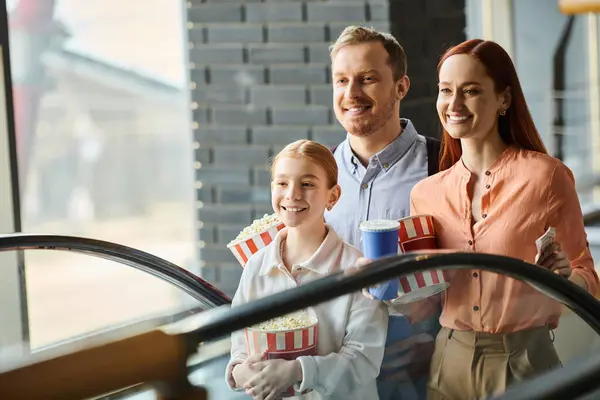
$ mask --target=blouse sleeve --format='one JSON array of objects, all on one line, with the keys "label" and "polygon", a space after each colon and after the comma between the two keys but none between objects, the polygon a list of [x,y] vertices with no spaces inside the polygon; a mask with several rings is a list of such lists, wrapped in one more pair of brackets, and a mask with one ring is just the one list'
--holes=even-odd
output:
[{"label": "blouse sleeve", "polygon": [[595,296],[598,286],[598,276],[594,268],[594,264],[587,240],[580,203],[577,194],[573,175],[570,169],[562,163],[558,163],[553,172],[549,192],[547,206],[548,226],[556,228],[556,236],[555,240],[559,243],[571,262],[572,273],[579,275],[585,280],[588,292]]}]

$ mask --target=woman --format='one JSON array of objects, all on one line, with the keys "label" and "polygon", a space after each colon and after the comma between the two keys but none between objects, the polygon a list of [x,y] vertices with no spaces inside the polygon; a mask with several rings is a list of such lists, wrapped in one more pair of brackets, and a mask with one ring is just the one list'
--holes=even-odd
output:
[{"label": "woman", "polygon": [[[470,40],[448,50],[438,65],[439,88],[437,110],[443,129],[443,150],[440,161],[440,172],[416,185],[411,194],[411,214],[433,214],[440,248],[496,254],[521,259],[551,270],[593,294],[598,289],[598,280],[588,246],[572,172],[560,161],[548,155],[530,114],[513,64],[508,54],[497,43],[481,40]],[[473,399],[503,392],[509,385],[561,365],[552,342],[550,330],[557,327],[562,306],[525,282],[485,271],[473,270],[456,270],[451,274],[449,287],[442,296],[443,310],[440,319],[442,329],[437,337],[428,386],[428,399]],[[538,255],[536,241],[550,226],[556,229],[555,242]]]}]

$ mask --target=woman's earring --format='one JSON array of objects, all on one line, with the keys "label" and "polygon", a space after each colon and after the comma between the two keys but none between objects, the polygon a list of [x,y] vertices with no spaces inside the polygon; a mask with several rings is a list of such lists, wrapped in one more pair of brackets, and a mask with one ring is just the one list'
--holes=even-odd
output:
[{"label": "woman's earring", "polygon": [[331,211],[332,208],[329,204],[327,207],[327,211]]},{"label": "woman's earring", "polygon": [[505,109],[501,109],[499,112],[499,113],[501,116],[505,116],[506,115],[506,111]]}]

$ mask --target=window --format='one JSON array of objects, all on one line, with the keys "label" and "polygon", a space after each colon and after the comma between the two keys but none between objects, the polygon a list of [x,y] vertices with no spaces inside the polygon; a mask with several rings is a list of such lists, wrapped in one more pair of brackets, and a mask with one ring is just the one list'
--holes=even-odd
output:
[{"label": "window", "polygon": [[[27,15],[26,2],[14,2],[9,8],[13,88],[21,191],[22,230],[28,232],[74,235],[111,241],[147,251],[186,268],[196,269],[197,250],[193,185],[193,165],[186,81],[186,56],[183,35],[182,9],[169,1],[142,2],[92,1],[63,1],[36,3],[34,12]],[[175,311],[185,306],[180,291],[159,280],[112,263],[61,252],[25,252],[25,272],[31,344],[34,348],[159,312]]]}]

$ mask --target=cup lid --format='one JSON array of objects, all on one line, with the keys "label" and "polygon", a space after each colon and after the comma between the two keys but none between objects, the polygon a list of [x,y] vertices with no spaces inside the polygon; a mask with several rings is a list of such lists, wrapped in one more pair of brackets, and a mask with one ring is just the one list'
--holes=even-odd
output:
[{"label": "cup lid", "polygon": [[398,230],[400,226],[399,222],[395,220],[372,220],[368,221],[363,221],[359,226],[360,231],[373,232],[385,232],[389,231]]}]

